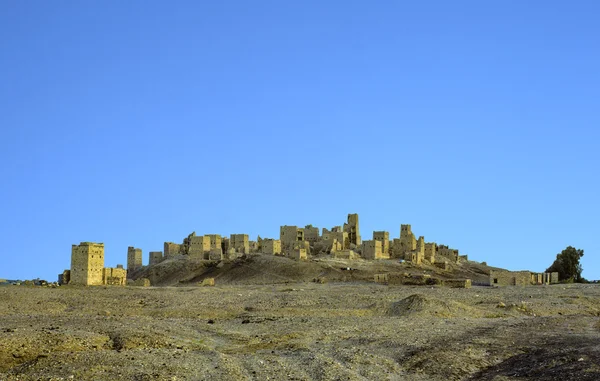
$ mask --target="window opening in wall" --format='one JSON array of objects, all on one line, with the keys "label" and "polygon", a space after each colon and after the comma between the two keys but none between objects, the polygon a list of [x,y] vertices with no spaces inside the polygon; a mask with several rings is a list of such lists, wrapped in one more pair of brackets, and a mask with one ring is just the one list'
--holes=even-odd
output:
[{"label": "window opening in wall", "polygon": [[496,278],[495,277],[493,283],[496,284],[498,283],[498,279]]}]

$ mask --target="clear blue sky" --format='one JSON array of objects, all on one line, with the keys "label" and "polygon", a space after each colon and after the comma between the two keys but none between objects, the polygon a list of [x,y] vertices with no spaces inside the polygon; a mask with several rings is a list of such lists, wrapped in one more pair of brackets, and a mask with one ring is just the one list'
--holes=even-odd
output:
[{"label": "clear blue sky", "polygon": [[414,232],[430,241],[447,244],[475,259],[506,268],[543,271],[568,244],[584,250],[584,277],[600,279],[599,201],[600,85],[600,3],[593,1],[344,1],[4,1],[0,3],[0,98],[1,252],[0,277],[56,279],[56,274],[69,267],[71,244],[87,241],[105,242],[106,267],[126,262],[127,246],[142,247],[146,264],[148,251],[162,250],[164,241],[181,241],[189,232],[278,237],[280,224],[326,227],[342,224],[349,212],[359,213],[363,238],[368,239],[373,230],[387,230],[397,238],[401,223],[412,223]]}]

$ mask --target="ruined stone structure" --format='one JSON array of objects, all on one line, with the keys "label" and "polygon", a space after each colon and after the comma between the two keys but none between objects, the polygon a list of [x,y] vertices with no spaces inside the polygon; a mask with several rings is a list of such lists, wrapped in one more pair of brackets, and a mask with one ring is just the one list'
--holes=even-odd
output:
[{"label": "ruined stone structure", "polygon": [[346,249],[347,250],[342,250],[336,251],[332,254],[334,258],[339,259],[341,259],[354,260],[359,258],[359,255],[357,254],[352,250]]},{"label": "ruined stone structure", "polygon": [[311,225],[306,225],[304,229],[304,239],[310,243],[312,245],[313,245],[318,242],[321,238],[319,232],[319,228],[315,227]]},{"label": "ruined stone structure", "polygon": [[389,232],[385,231],[374,231],[373,234],[373,240],[376,240],[381,242],[382,251],[383,255],[388,256],[389,258],[390,252],[390,245]]},{"label": "ruined stone structure", "polygon": [[489,285],[494,286],[519,286],[532,285],[553,284],[558,283],[558,272],[550,273],[533,273],[529,271],[519,271],[497,270],[490,271]]},{"label": "ruined stone structure", "polygon": [[219,247],[220,248],[215,248],[210,250],[208,257],[209,260],[215,260],[219,261],[223,259],[223,252],[221,248]]},{"label": "ruined stone structure", "polygon": [[280,227],[280,240],[284,249],[286,246],[293,245],[296,241],[305,241],[304,234],[304,229],[300,228],[296,226],[289,226],[285,225]]},{"label": "ruined stone structure", "polygon": [[[230,239],[227,237],[222,237],[221,240],[221,248],[223,253],[228,253],[230,252],[232,248],[231,249]],[[234,252],[236,251],[234,250],[233,250]]]},{"label": "ruined stone structure", "polygon": [[376,240],[371,240],[367,241],[363,241],[362,255],[363,259],[373,260],[380,259],[389,258],[389,256],[384,256],[382,249],[382,241]]},{"label": "ruined stone structure", "polygon": [[341,228],[339,229],[334,228],[330,231],[323,227],[322,240],[325,246],[326,251],[332,253],[336,251],[348,249],[350,245],[349,237],[349,233],[341,231]]},{"label": "ruined stone structure", "polygon": [[306,256],[306,247],[310,248],[310,243],[305,240],[304,229],[296,226],[289,226],[285,225],[280,227],[280,239],[283,253],[289,256],[294,254],[293,252],[298,248],[304,248]]},{"label": "ruined stone structure", "polygon": [[125,285],[127,271],[120,265],[115,268],[104,268],[104,243],[82,242],[78,245],[72,245],[71,258],[71,269],[64,272],[59,280],[74,285],[84,285],[88,286],[95,285]]},{"label": "ruined stone structure", "polygon": [[142,250],[138,248],[135,248],[131,246],[128,247],[127,258],[127,270],[130,271],[134,271],[142,267]]},{"label": "ruined stone structure", "polygon": [[411,225],[401,225],[400,238],[400,257],[404,257],[405,260],[412,261],[412,252],[417,250],[417,244],[415,236],[412,232]]},{"label": "ruined stone structure", "polygon": [[279,240],[270,239],[266,239],[262,241],[262,252],[266,254],[279,255],[283,254],[282,253],[281,241]]},{"label": "ruined stone structure", "polygon": [[432,264],[435,264],[436,243],[425,243],[424,258],[427,261]]},{"label": "ruined stone structure", "polygon": [[459,257],[459,250],[452,249],[445,245],[438,245],[437,247],[436,256],[439,256],[444,257],[448,259],[452,262],[454,263],[458,263]]},{"label": "ruined stone structure", "polygon": [[189,244],[188,255],[195,258],[204,259],[210,250],[211,248],[210,237],[206,236],[195,236],[195,235],[189,238]]},{"label": "ruined stone structure", "polygon": [[298,248],[297,249],[293,249],[286,255],[290,258],[296,260],[307,260],[308,256],[307,255],[306,249]]},{"label": "ruined stone structure", "polygon": [[149,265],[153,265],[162,262],[163,258],[163,252],[161,251],[151,251],[153,252],[149,252]]},{"label": "ruined stone structure", "polygon": [[[285,225],[280,227],[280,239],[262,239],[259,235],[256,241],[250,241],[248,234],[231,234],[229,238],[216,234],[208,234],[198,237],[194,231],[183,239],[183,243],[164,242],[164,252],[150,252],[149,264],[154,265],[177,255],[184,255],[201,260],[233,260],[242,255],[260,252],[273,255],[283,255],[298,260],[306,260],[310,256],[328,255],[340,259],[351,259],[380,260],[392,258],[409,262],[413,265],[433,265],[444,270],[455,269],[460,262],[468,261],[468,257],[457,250],[445,245],[439,245],[434,242],[426,242],[422,235],[417,239],[410,224],[402,224],[400,228],[400,237],[390,240],[390,234],[386,231],[374,231],[372,240],[362,241],[359,228],[359,214],[348,214],[346,223],[341,226],[335,226],[329,230],[323,227],[321,236],[318,228],[308,224],[303,228]],[[115,268],[104,268],[104,245],[83,241],[81,245],[72,245],[71,269],[59,275],[59,282],[63,284],[98,285],[104,284],[117,285],[125,284],[126,271],[120,265]],[[529,272],[491,271],[488,284],[497,286],[535,284],[549,284],[558,282],[558,273],[533,273]],[[142,267],[142,252],[140,248],[128,247],[127,264],[128,270],[133,271]],[[397,275],[381,275],[379,280],[389,283],[397,282]],[[402,282],[409,284],[418,284],[424,280],[410,279],[404,276]],[[469,287],[467,280],[456,280],[458,287]]]},{"label": "ruined stone structure", "polygon": [[246,234],[231,234],[229,244],[229,248],[233,248],[236,253],[246,254],[250,254],[249,236]]},{"label": "ruined stone structure", "polygon": [[104,253],[104,243],[81,242],[80,245],[72,245],[71,262],[70,284],[79,285],[103,285]]},{"label": "ruined stone structure", "polygon": [[121,267],[115,268],[103,268],[103,279],[102,284],[107,285],[111,285],[122,286],[126,285],[127,270],[126,270]]},{"label": "ruined stone structure", "polygon": [[179,254],[180,254],[180,249],[181,245],[171,242],[165,242],[164,245],[164,257],[167,258],[171,258]]},{"label": "ruined stone structure", "polygon": [[350,243],[356,246],[360,246],[362,242],[359,229],[359,221],[358,214],[348,214],[347,223],[344,224],[343,229],[344,232],[348,233],[348,238]]},{"label": "ruined stone structure", "polygon": [[219,249],[223,250],[222,244],[222,240],[221,235],[215,234],[210,234],[208,235],[204,235],[209,237],[210,244],[210,248],[211,250],[215,249]]},{"label": "ruined stone structure", "polygon": [[443,285],[447,287],[454,288],[471,288],[472,284],[472,283],[471,279],[448,279],[443,281]]},{"label": "ruined stone structure", "polygon": [[65,285],[69,284],[70,280],[70,270],[64,270],[63,273],[58,274],[58,284],[61,285]]}]

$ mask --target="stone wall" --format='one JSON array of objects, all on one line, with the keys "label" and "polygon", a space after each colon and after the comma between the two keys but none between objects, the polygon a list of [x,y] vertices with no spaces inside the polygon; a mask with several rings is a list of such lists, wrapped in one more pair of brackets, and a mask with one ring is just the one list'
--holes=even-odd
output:
[{"label": "stone wall", "polygon": [[491,286],[512,286],[516,285],[518,286],[531,285],[531,272],[527,271],[515,271],[495,270],[491,270],[490,273],[490,280],[489,282]]},{"label": "stone wall", "polygon": [[103,285],[113,285],[122,286],[126,285],[127,278],[127,271],[122,268],[103,268]]}]

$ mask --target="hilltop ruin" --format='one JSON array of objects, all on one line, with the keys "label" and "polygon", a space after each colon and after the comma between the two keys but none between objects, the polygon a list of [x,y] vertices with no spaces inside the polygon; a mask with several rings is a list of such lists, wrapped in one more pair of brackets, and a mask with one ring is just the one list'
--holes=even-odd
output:
[{"label": "hilltop ruin", "polygon": [[[207,234],[200,236],[193,231],[179,243],[171,242],[164,242],[164,252],[156,251],[149,252],[149,266],[157,265],[166,260],[181,256],[200,261],[232,261],[243,256],[256,253],[285,257],[298,261],[324,257],[347,260],[355,260],[360,259],[369,261],[388,260],[405,263],[415,267],[429,266],[444,272],[463,262],[468,263],[468,255],[460,255],[459,250],[434,242],[426,242],[424,236],[417,237],[408,223],[400,225],[399,238],[390,239],[389,231],[374,231],[370,240],[363,241],[360,232],[358,214],[348,214],[346,223],[328,229],[324,227],[320,233],[319,228],[309,225],[303,227],[282,225],[278,239],[258,237],[256,241],[250,241],[248,234],[232,234],[228,237],[217,234]],[[83,242],[72,246],[71,269],[59,274],[59,284],[88,285],[126,285],[128,274],[143,268],[141,249],[130,246],[127,251],[127,271],[120,264],[115,268],[104,268],[104,247],[102,243]],[[490,278],[485,284],[495,286],[558,283],[558,273],[534,273],[527,271],[514,272],[498,269],[486,271]],[[373,280],[378,283],[399,284],[404,277],[397,274],[377,274]],[[470,286],[471,280],[460,279],[457,284]]]}]

